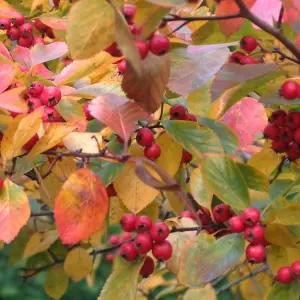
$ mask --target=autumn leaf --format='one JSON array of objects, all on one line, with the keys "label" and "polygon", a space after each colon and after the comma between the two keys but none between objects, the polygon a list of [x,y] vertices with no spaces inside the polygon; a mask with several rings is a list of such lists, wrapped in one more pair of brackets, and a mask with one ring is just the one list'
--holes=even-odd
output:
[{"label": "autumn leaf", "polygon": [[[28,107],[25,101],[22,97],[22,95],[26,88],[25,87],[20,87],[11,89],[4,92],[5,93],[0,94],[0,108],[18,113],[26,113],[28,109]],[[9,99],[9,101],[6,100]]]},{"label": "autumn leaf", "polygon": [[9,1],[1,0],[0,1],[0,18],[14,18],[17,14],[17,13],[13,7],[7,2]]},{"label": "autumn leaf", "polygon": [[75,244],[83,240],[87,239],[101,228],[108,209],[108,197],[104,185],[97,175],[88,169],[79,169],[70,176],[63,186],[55,201],[54,214],[58,230],[60,234],[60,238],[64,244]]},{"label": "autumn leaf", "polygon": [[55,266],[48,271],[46,276],[44,286],[45,286],[45,290],[48,296],[55,299],[61,299],[61,298],[65,293],[66,292],[68,287],[69,281],[68,277],[64,270],[61,266]]},{"label": "autumn leaf", "polygon": [[67,28],[67,19],[63,18],[60,18],[48,16],[42,15],[41,18],[40,18],[43,23],[52,28],[56,30],[66,30]]},{"label": "autumn leaf", "polygon": [[13,67],[14,63],[12,61],[11,55],[5,46],[1,41],[0,43],[0,93],[4,92],[10,85],[11,84],[13,80],[15,75],[15,71]]},{"label": "autumn leaf", "polygon": [[26,224],[29,219],[30,215],[30,210],[29,201],[25,192],[18,186],[8,179],[5,179],[3,188],[0,192],[0,240],[2,240],[6,243],[10,243],[18,234],[21,228]]}]

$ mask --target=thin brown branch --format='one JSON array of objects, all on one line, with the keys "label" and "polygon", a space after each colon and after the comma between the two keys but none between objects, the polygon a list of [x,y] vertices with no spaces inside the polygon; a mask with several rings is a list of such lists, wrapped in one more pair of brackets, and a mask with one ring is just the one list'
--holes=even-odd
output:
[{"label": "thin brown branch", "polygon": [[56,164],[59,159],[60,161],[62,156],[59,153],[56,158],[54,158],[45,174],[43,176],[42,174],[42,179],[44,179],[50,175],[52,170]]},{"label": "thin brown branch", "polygon": [[30,217],[34,217],[49,216],[53,216],[54,212],[52,211],[43,211],[45,212],[31,213]]},{"label": "thin brown branch", "polygon": [[300,60],[294,58],[285,54],[280,50],[277,48],[275,48],[272,52],[272,53],[276,53],[280,55],[280,58],[279,59],[283,61],[284,60],[286,59],[291,61],[297,64],[300,64]]},{"label": "thin brown branch", "polygon": [[194,16],[196,17],[190,16],[182,17],[177,15],[173,15],[170,17],[166,17],[161,20],[166,22],[181,21],[189,21],[187,22],[196,21],[206,21],[221,20],[225,20],[237,18],[241,17],[242,16],[238,13],[234,14],[233,14],[222,16],[217,16],[213,15],[205,16]]},{"label": "thin brown branch", "polygon": [[284,11],[284,7],[282,4],[280,11],[277,23],[277,28],[281,28],[282,21],[283,19]]},{"label": "thin brown branch", "polygon": [[286,159],[287,158],[283,157],[280,163],[277,168],[276,172],[273,178],[269,181],[270,183],[270,184],[274,182],[282,172],[283,167]]}]

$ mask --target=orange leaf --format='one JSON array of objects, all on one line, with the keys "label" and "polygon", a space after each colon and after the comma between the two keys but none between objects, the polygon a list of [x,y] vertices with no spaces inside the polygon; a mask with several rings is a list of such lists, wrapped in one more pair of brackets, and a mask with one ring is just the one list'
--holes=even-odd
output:
[{"label": "orange leaf", "polygon": [[97,175],[90,170],[82,168],[73,173],[64,184],[55,202],[55,219],[60,236],[61,239],[64,244],[74,244],[87,239],[94,233],[98,231],[101,227],[108,210],[108,198],[105,187]]},{"label": "orange leaf", "polygon": [[8,2],[4,0],[0,0],[0,18],[12,18],[16,16],[18,14],[14,9]]},{"label": "orange leaf", "polygon": [[[243,18],[235,18],[237,19],[222,20],[218,21],[221,29],[224,34],[228,36],[238,31],[241,27],[243,22]],[[219,16],[234,14],[239,12],[239,9],[237,5],[234,0],[221,0],[216,9],[216,15]],[[256,1],[257,0],[244,0],[244,3],[250,8],[253,6]]]},{"label": "orange leaf", "polygon": [[26,113],[28,109],[27,103],[26,102],[22,97],[22,93],[25,91],[26,87],[24,86],[22,87],[16,88],[9,90],[5,92],[0,95],[0,108],[8,110],[19,113]]},{"label": "orange leaf", "polygon": [[10,243],[18,234],[20,230],[27,222],[30,217],[30,208],[28,199],[26,193],[18,186],[8,179],[4,180],[4,186],[0,193],[0,240],[2,240],[6,243]]}]

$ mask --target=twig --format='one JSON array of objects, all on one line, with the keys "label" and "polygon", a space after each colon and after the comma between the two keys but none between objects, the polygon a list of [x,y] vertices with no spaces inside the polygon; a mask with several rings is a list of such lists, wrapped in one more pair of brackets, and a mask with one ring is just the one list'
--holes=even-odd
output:
[{"label": "twig", "polygon": [[237,18],[241,17],[241,14],[239,13],[235,13],[237,14],[233,14],[222,16],[214,16],[216,15],[202,16],[193,17],[191,16],[183,17],[175,15],[173,15],[170,17],[165,17],[161,20],[166,22],[181,21],[189,21],[187,22],[196,21],[206,21],[221,20],[225,20]]},{"label": "twig", "polygon": [[284,11],[284,7],[282,4],[280,11],[277,23],[277,28],[281,28],[282,21],[283,19]]},{"label": "twig", "polygon": [[277,168],[276,174],[274,175],[273,179],[272,179],[269,181],[271,185],[275,180],[276,180],[282,171],[286,158],[284,156],[281,161]]},{"label": "twig", "polygon": [[53,216],[54,214],[54,212],[52,211],[47,211],[43,212],[39,212],[35,213],[32,212],[30,216],[30,217],[34,217],[47,216]]},{"label": "twig", "polygon": [[17,157],[14,157],[12,160],[12,166],[10,171],[9,172],[5,172],[5,175],[12,176],[15,172],[17,160]]},{"label": "twig", "polygon": [[272,53],[276,53],[280,55],[280,60],[284,61],[282,60],[286,59],[289,60],[295,63],[300,64],[300,60],[294,58],[285,54],[280,50],[276,47],[272,52]]},{"label": "twig", "polygon": [[56,158],[52,161],[48,169],[44,175],[42,175],[42,179],[44,179],[48,176],[49,176],[52,170],[56,164],[59,159],[60,161],[62,157],[59,153]]},{"label": "twig", "polygon": [[192,22],[187,20],[185,21],[177,27],[171,32],[167,35],[169,36],[173,34],[178,31],[185,26],[190,22]]}]

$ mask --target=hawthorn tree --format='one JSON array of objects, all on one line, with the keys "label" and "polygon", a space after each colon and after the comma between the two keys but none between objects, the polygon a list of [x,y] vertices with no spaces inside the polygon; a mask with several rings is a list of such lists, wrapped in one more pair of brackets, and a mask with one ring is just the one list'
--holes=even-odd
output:
[{"label": "hawthorn tree", "polygon": [[[27,281],[45,271],[45,291],[51,298],[60,299],[66,292],[70,280],[77,282],[85,278],[92,284],[95,273],[104,260],[113,263],[112,271],[97,299],[169,299],[170,294],[179,299],[213,299],[230,289],[237,299],[300,299],[300,199],[299,195],[300,129],[300,34],[300,8],[298,0],[145,0],[129,1],[115,0],[38,0],[8,1],[0,0],[0,125],[1,135],[0,236],[1,248],[10,247],[9,263],[17,268],[22,264],[20,280]],[[112,225],[120,225],[121,235],[109,234]]]}]

